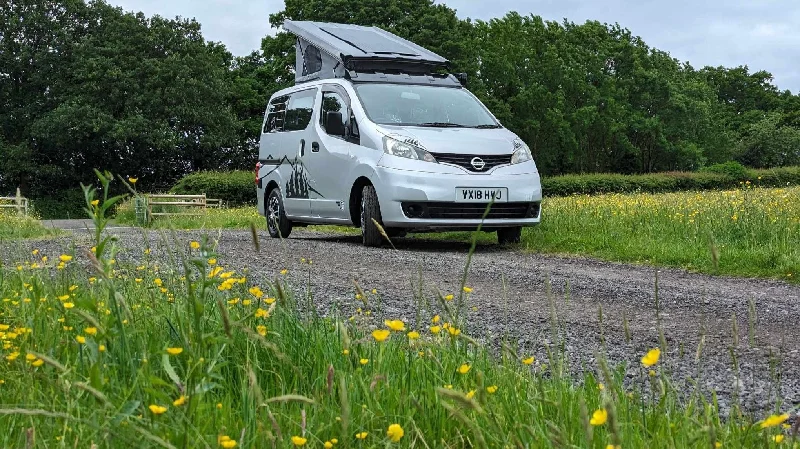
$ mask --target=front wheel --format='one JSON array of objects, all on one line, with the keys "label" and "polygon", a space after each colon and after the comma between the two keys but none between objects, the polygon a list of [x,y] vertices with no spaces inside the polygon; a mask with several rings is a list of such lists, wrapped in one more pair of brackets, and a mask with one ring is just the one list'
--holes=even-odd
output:
[{"label": "front wheel", "polygon": [[507,228],[501,228],[497,230],[498,242],[500,245],[511,244],[515,244],[520,243],[521,237],[522,227],[511,227]]},{"label": "front wheel", "polygon": [[272,238],[286,238],[290,235],[292,228],[292,223],[286,216],[281,193],[280,188],[275,188],[269,193],[267,200],[267,226],[269,234]]},{"label": "front wheel", "polygon": [[366,185],[362,190],[361,213],[361,228],[364,245],[370,247],[377,247],[381,246],[383,242],[383,238],[378,228],[373,221],[373,220],[382,226],[382,219],[377,194],[373,185]]}]

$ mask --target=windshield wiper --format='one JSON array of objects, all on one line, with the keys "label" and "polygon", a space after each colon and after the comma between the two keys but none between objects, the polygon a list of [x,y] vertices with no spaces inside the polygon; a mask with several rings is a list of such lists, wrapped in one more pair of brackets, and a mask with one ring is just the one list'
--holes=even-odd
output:
[{"label": "windshield wiper", "polygon": [[473,128],[480,129],[495,129],[500,128],[500,125],[490,124],[481,124],[483,125],[478,125],[473,127]]},{"label": "windshield wiper", "polygon": [[412,126],[431,127],[456,127],[463,128],[467,126],[465,126],[460,124],[445,122],[424,122],[426,123],[421,123],[412,125]]}]

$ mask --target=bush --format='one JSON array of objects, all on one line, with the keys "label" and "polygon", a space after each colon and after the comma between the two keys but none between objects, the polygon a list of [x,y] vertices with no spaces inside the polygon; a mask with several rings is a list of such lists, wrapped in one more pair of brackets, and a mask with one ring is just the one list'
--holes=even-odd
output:
[{"label": "bush", "polygon": [[79,188],[75,189],[61,190],[58,196],[44,196],[31,198],[31,202],[32,208],[41,219],[83,219],[87,218],[87,214],[84,209],[86,206],[84,192]]},{"label": "bush", "polygon": [[730,161],[724,163],[716,164],[702,169],[701,172],[715,173],[725,175],[738,181],[743,181],[747,180],[749,173],[748,169],[740,163],[735,161]]},{"label": "bush", "polygon": [[170,189],[171,194],[205,194],[209,198],[221,199],[225,204],[233,206],[255,204],[257,199],[253,173],[249,171],[231,171],[227,172],[215,171],[205,171],[191,174],[181,179],[175,186]]},{"label": "bush", "polygon": [[718,190],[734,188],[747,181],[756,186],[765,187],[785,187],[791,185],[800,185],[800,167],[789,167],[770,169],[748,170],[737,162],[715,165],[699,172],[674,172],[637,175],[602,174],[568,175],[542,178],[543,195],[550,197],[567,196],[575,194],[628,193],[638,192],[657,193],[685,191]]}]

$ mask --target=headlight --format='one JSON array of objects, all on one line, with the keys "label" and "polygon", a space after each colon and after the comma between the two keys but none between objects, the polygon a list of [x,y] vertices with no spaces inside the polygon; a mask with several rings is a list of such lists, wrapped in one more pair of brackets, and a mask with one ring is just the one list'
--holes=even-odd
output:
[{"label": "headlight", "polygon": [[514,141],[515,152],[512,155],[511,164],[517,164],[533,160],[531,152],[528,146],[521,140],[518,139]]},{"label": "headlight", "polygon": [[384,136],[383,139],[385,153],[396,156],[401,157],[429,162],[437,163],[436,159],[427,151],[419,146],[417,142],[412,139],[399,136]]}]

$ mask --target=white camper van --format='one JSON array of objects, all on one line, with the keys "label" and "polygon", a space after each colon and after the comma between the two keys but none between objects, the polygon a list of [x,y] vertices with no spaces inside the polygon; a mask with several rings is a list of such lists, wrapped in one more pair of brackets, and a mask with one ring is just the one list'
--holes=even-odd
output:
[{"label": "white camper van", "polygon": [[380,246],[385,240],[375,222],[390,236],[413,232],[481,229],[497,233],[499,243],[519,243],[522,227],[536,225],[540,220],[541,189],[538,171],[528,146],[515,134],[501,125],[488,109],[463,86],[464,78],[447,73],[448,61],[434,53],[379,28],[326,23],[287,21],[283,27],[296,36],[296,84],[272,95],[264,117],[256,175],[259,212],[266,216],[270,236],[288,238],[294,225],[327,224],[359,226],[366,246]]}]

